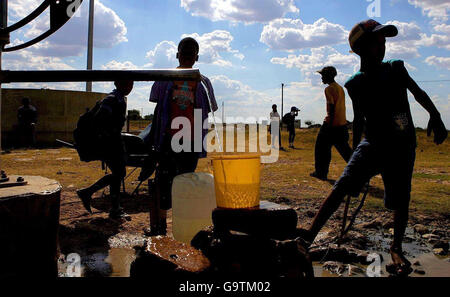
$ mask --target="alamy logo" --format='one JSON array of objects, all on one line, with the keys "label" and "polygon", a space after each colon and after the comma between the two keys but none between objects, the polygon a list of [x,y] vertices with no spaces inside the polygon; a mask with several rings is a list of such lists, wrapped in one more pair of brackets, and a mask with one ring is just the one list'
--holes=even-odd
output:
[{"label": "alamy logo", "polygon": [[372,262],[371,263],[367,268],[366,273],[368,277],[381,277],[381,258],[379,254],[373,253],[368,255],[367,260],[368,262]]},{"label": "alamy logo", "polygon": [[380,18],[381,16],[381,0],[365,0],[368,2],[372,2],[368,5],[367,10],[367,14],[369,18]]}]

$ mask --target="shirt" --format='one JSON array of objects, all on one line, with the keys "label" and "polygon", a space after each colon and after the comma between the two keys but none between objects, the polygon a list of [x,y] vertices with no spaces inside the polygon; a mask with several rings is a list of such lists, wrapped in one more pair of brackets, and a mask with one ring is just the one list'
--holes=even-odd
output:
[{"label": "shirt", "polygon": [[353,102],[359,105],[366,124],[366,139],[370,142],[383,145],[388,145],[391,147],[405,146],[416,147],[416,138],[415,129],[411,114],[407,93],[407,81],[409,74],[404,66],[404,62],[400,60],[391,60],[383,63],[377,73],[365,73],[360,71],[350,78],[345,85]]},{"label": "shirt", "polygon": [[101,128],[103,130],[109,134],[120,134],[123,128],[126,121],[126,116],[127,104],[124,95],[119,91],[115,89],[105,98],[101,102],[99,111],[97,112],[98,124]]},{"label": "shirt", "polygon": [[278,112],[271,112],[270,114],[270,118],[271,122],[280,121],[280,116]]},{"label": "shirt", "polygon": [[[194,132],[194,117],[195,95],[196,86],[197,82],[193,81],[174,81],[174,86],[171,98],[170,113],[170,124],[175,119],[179,117],[187,118],[189,120],[191,127],[192,136]],[[169,132],[172,136],[183,128],[172,129],[170,125],[168,128]]]},{"label": "shirt", "polygon": [[[151,145],[153,145],[157,151],[161,151],[163,149],[164,143],[168,134],[167,132],[167,128],[170,123],[170,100],[174,86],[174,82],[166,81],[158,81],[153,84],[150,96],[150,102],[157,103],[154,114],[154,118],[152,126],[152,136]],[[202,132],[202,139],[204,140],[208,132],[208,127],[203,126],[203,123],[208,119],[209,112],[214,111],[218,109],[212,85],[209,79],[202,75],[202,83],[198,81],[195,91],[195,108],[201,109],[202,113],[203,127]],[[199,157],[206,157],[207,154],[205,149],[202,145],[202,151],[199,155]],[[208,99],[208,95],[211,102],[211,107]]]},{"label": "shirt", "polygon": [[18,121],[19,125],[23,125],[26,126],[37,122],[37,111],[35,107],[31,105],[27,105],[29,106],[21,106],[18,110],[18,115],[17,113]]},{"label": "shirt", "polygon": [[[325,94],[327,103],[327,112],[328,114],[324,121],[327,123],[332,125],[330,126],[343,126],[347,124],[346,114],[345,99],[345,94],[344,90],[340,85],[333,81],[325,90]],[[334,113],[333,120],[331,123],[330,105],[334,105]]]}]

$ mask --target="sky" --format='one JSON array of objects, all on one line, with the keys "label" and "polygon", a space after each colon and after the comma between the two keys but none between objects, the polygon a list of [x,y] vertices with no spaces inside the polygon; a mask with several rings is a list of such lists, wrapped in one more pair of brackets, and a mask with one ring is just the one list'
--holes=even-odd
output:
[{"label": "sky", "polygon": [[[337,82],[343,85],[348,78],[359,69],[359,57],[349,52],[348,33],[356,23],[369,18],[396,25],[400,32],[397,37],[388,38],[386,59],[403,59],[410,74],[429,95],[440,111],[446,126],[450,128],[450,26],[449,22],[450,2],[446,0],[192,0],[95,0],[94,51],[94,69],[109,70],[175,68],[178,64],[176,59],[177,43],[187,35],[197,39],[200,45],[200,60],[195,66],[212,81],[219,107],[225,104],[225,117],[241,117],[241,121],[268,118],[272,104],[277,104],[281,112],[281,83],[285,84],[284,93],[284,114],[293,106],[300,107],[299,119],[322,123],[326,113],[324,87],[316,71],[325,66],[334,65],[338,71]],[[3,54],[2,67],[6,70],[86,70],[86,61],[89,1],[85,0],[76,14],[64,27],[43,42],[24,50]],[[155,105],[148,102],[152,82],[139,82],[128,97],[128,108],[143,111],[144,115],[153,113]],[[46,31],[49,25],[49,14],[45,13],[35,21],[10,35],[12,44],[20,44]],[[20,20],[41,4],[44,0],[8,0],[9,25]],[[86,85],[79,83],[4,84],[3,87],[84,90]],[[410,94],[410,104],[416,126],[427,127],[428,115]],[[93,83],[93,91],[109,93],[113,88],[113,83]],[[351,99],[346,98],[348,120],[353,121]]]}]

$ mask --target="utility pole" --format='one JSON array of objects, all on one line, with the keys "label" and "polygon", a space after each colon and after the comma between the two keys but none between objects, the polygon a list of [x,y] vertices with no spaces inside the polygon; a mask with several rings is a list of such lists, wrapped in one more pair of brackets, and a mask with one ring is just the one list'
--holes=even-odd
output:
[{"label": "utility pole", "polygon": [[[93,64],[93,46],[94,24],[94,16],[95,0],[90,0],[89,3],[89,15],[88,36],[87,57],[87,70],[92,70]],[[92,82],[86,82],[86,92],[92,92]]]},{"label": "utility pole", "polygon": [[283,118],[284,112],[283,113],[284,109],[284,83],[282,83],[281,98],[281,118]]},{"label": "utility pole", "polygon": [[222,123],[225,123],[225,106],[224,108],[225,104],[223,100],[222,103]]}]

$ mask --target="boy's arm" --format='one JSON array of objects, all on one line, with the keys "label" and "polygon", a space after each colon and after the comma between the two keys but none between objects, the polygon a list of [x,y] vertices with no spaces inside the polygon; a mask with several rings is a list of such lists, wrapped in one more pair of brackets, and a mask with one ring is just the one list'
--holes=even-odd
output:
[{"label": "boy's arm", "polygon": [[430,136],[432,131],[434,134],[434,142],[438,145],[443,143],[447,137],[448,133],[446,128],[441,118],[440,114],[432,101],[425,91],[423,91],[411,77],[407,75],[406,85],[413,95],[418,103],[430,114],[430,118],[427,129],[427,135]]},{"label": "boy's arm", "polygon": [[327,103],[327,113],[330,123],[329,121],[330,126],[331,126],[334,120],[335,112],[335,102],[332,92],[331,94],[331,90],[328,86],[325,90],[325,94]]}]

